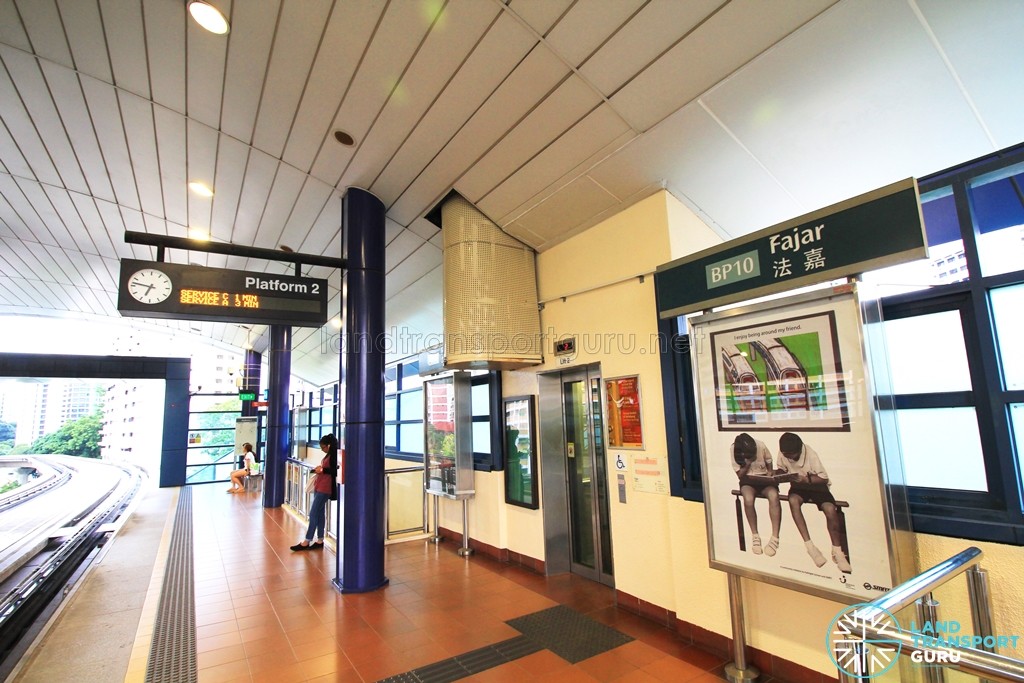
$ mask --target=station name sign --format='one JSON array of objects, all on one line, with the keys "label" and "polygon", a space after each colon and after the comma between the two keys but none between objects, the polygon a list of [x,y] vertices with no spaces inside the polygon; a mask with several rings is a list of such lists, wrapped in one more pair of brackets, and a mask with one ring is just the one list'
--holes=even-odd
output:
[{"label": "station name sign", "polygon": [[190,265],[122,259],[119,281],[118,310],[124,316],[264,324],[278,324],[302,327],[319,327],[327,321],[327,280],[320,279],[212,268]]},{"label": "station name sign", "polygon": [[655,282],[658,312],[662,319],[862,273],[869,270],[927,257],[927,246],[916,180],[910,178],[661,266],[655,272]]}]

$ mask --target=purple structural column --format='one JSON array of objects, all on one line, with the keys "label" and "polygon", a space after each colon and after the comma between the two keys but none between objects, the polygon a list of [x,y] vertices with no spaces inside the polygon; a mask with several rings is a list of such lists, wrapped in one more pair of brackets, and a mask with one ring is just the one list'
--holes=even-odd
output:
[{"label": "purple structural column", "polygon": [[384,572],[384,398],[383,394],[385,265],[384,252],[385,208],[380,200],[364,190],[349,187],[342,202],[342,231],[346,253],[343,352],[341,372],[345,387],[344,467],[343,532],[339,576],[334,580],[341,592],[368,592],[388,584]]},{"label": "purple structural column", "polygon": [[267,425],[267,438],[264,471],[264,483],[265,487],[263,505],[266,508],[280,507],[284,501],[286,462],[289,452],[290,428],[289,401],[292,331],[290,326],[278,325],[270,325],[270,332]]}]

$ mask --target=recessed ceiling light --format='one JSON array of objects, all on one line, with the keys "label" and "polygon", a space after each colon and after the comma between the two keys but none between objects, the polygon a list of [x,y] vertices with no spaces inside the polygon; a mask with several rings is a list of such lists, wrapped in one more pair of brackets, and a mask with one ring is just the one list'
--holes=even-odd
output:
[{"label": "recessed ceiling light", "polygon": [[217,9],[203,0],[191,0],[188,5],[189,12],[195,21],[203,28],[215,34],[222,35],[228,33],[229,29],[229,25],[227,20],[223,14]]},{"label": "recessed ceiling light", "polygon": [[205,183],[198,181],[194,181],[187,184],[188,186],[195,194],[205,197],[212,197],[214,193]]},{"label": "recessed ceiling light", "polygon": [[340,130],[335,130],[333,135],[337,142],[341,144],[346,146],[350,146],[354,145],[354,139],[351,135],[344,131]]},{"label": "recessed ceiling light", "polygon": [[190,239],[198,240],[203,241],[208,241],[210,237],[209,231],[202,228],[190,227],[188,230],[188,235]]}]

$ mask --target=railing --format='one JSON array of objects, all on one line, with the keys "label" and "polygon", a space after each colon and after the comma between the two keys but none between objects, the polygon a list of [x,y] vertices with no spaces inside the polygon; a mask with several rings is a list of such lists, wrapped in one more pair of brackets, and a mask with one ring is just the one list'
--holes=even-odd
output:
[{"label": "railing", "polygon": [[[424,465],[385,469],[384,490],[384,526],[387,541],[396,536],[416,532],[424,534],[429,534],[428,513],[428,500],[423,485],[423,477]],[[408,495],[397,500],[398,514],[392,513],[391,481],[394,476],[416,473],[417,477],[406,477],[413,480],[411,489],[417,493],[419,497],[418,505],[420,512],[420,519],[418,525],[400,529],[391,529],[392,518],[409,518],[412,509],[417,506],[417,502],[408,500]]]},{"label": "railing", "polygon": [[[839,683],[870,677],[869,645],[885,643],[898,650],[898,656],[921,654],[920,660],[928,664],[922,670],[927,683],[943,683],[945,669],[952,669],[990,681],[1024,683],[1024,662],[995,653],[993,641],[987,580],[984,570],[977,566],[982,554],[980,549],[971,547],[896,587],[880,598],[858,608],[847,616],[842,640],[843,653],[836,652],[836,660],[852,663],[853,674],[845,667],[839,669]],[[937,634],[931,633],[905,632],[901,629],[894,630],[886,617],[897,611],[916,604],[919,624],[938,624],[937,602],[932,597],[933,591],[961,573],[967,574],[971,612],[975,632],[973,640],[981,643],[983,648],[951,646],[947,644],[926,645]]]},{"label": "railing", "polygon": [[[384,526],[387,540],[399,535],[417,532],[429,535],[428,508],[428,500],[422,484],[423,480],[423,465],[412,467],[395,468],[385,470],[384,490]],[[314,466],[289,457],[286,461],[284,502],[307,520],[312,495],[305,492],[307,481]],[[393,500],[392,478],[403,475],[411,475],[415,473],[416,477],[408,476],[411,486],[406,486],[406,495]],[[417,510],[420,518],[416,525],[400,529],[393,529],[389,526],[396,520],[408,519]],[[337,534],[333,528],[334,516],[330,510],[335,501],[330,501],[327,510],[327,535],[337,540]],[[408,491],[415,492],[416,500],[410,500]]]}]

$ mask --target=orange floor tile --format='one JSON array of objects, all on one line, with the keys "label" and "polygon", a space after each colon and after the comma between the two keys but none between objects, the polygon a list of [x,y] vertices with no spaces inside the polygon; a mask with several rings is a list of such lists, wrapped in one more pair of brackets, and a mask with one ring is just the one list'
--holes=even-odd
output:
[{"label": "orange floor tile", "polygon": [[386,546],[385,564],[389,585],[372,593],[342,595],[332,586],[336,557],[332,551],[290,552],[305,526],[284,509],[262,509],[258,494],[227,494],[221,484],[193,487],[197,646],[200,683],[263,681],[278,683],[329,681],[370,683],[521,635],[504,621],[562,604],[633,637],[634,641],[574,664],[545,649],[462,679],[475,682],[571,681],[672,681],[722,681],[722,658],[683,643],[670,630],[615,607],[613,590],[573,575],[546,577],[481,556],[459,557],[452,545],[417,540]]}]

